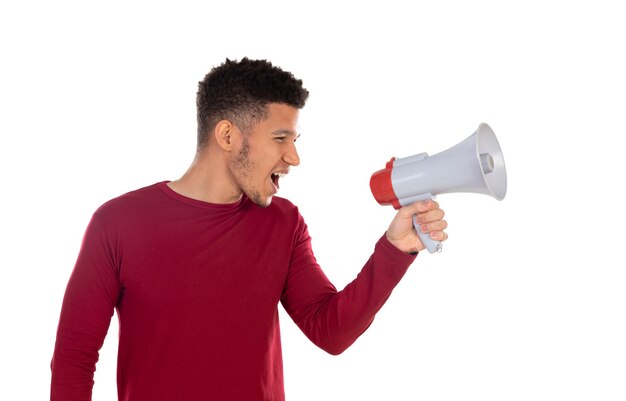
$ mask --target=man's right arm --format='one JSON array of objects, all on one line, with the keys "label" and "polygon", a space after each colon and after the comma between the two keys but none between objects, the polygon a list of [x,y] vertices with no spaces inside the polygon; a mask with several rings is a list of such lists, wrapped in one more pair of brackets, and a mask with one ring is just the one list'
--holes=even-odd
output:
[{"label": "man's right arm", "polygon": [[58,328],[55,348],[51,366],[52,373],[51,386],[51,401],[91,400],[94,373],[99,351],[104,341],[121,289],[119,278],[119,271],[113,244],[94,215],[86,230],[79,255],[65,292]]}]

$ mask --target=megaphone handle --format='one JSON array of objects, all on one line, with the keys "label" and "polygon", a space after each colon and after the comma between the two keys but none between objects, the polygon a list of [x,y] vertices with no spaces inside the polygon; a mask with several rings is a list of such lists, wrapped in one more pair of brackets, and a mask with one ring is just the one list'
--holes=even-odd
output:
[{"label": "megaphone handle", "polygon": [[413,223],[416,231],[421,241],[429,252],[430,253],[438,253],[442,251],[442,245],[440,241],[435,240],[430,237],[430,233],[425,233],[421,231],[420,226],[417,222],[417,216],[413,216]]}]

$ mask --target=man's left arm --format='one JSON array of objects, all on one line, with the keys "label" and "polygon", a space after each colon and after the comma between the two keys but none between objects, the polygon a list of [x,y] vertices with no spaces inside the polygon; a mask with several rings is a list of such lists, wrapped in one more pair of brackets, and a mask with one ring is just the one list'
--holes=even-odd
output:
[{"label": "man's left arm", "polygon": [[428,201],[408,206],[399,210],[386,233],[377,243],[373,253],[356,278],[341,291],[337,291],[325,275],[314,258],[306,226],[303,221],[300,228],[301,232],[295,245],[291,265],[282,299],[283,305],[294,321],[311,341],[331,354],[339,354],[349,347],[370,325],[375,315],[384,304],[415,258],[415,252],[425,249],[413,227],[412,216],[417,214],[418,220],[425,230],[431,231],[431,237],[438,240],[445,240],[447,236],[443,230],[448,225],[443,219],[443,212],[435,201]]}]

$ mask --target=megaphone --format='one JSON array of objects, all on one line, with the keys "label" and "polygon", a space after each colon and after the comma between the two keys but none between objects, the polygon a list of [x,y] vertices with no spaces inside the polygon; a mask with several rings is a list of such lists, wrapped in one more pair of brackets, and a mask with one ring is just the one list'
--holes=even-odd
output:
[{"label": "megaphone", "polygon": [[[373,196],[380,205],[393,205],[395,209],[423,200],[434,199],[438,194],[460,192],[476,193],[488,195],[500,201],[505,197],[507,187],[507,178],[503,154],[493,130],[486,123],[481,123],[475,132],[469,137],[453,147],[432,156],[422,153],[403,158],[392,158],[383,169],[376,172],[371,176],[370,185]],[[430,253],[440,252],[442,248],[441,242],[432,239],[429,234],[421,231],[414,215],[413,222],[416,230],[422,242]]]}]

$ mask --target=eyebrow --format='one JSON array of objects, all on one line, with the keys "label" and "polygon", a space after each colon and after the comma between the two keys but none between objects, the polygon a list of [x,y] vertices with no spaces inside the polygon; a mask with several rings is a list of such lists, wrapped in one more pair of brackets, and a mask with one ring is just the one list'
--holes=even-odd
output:
[{"label": "eyebrow", "polygon": [[291,136],[295,136],[295,139],[297,139],[302,135],[298,133],[288,129],[279,129],[272,132],[272,135],[277,136],[282,135]]}]

